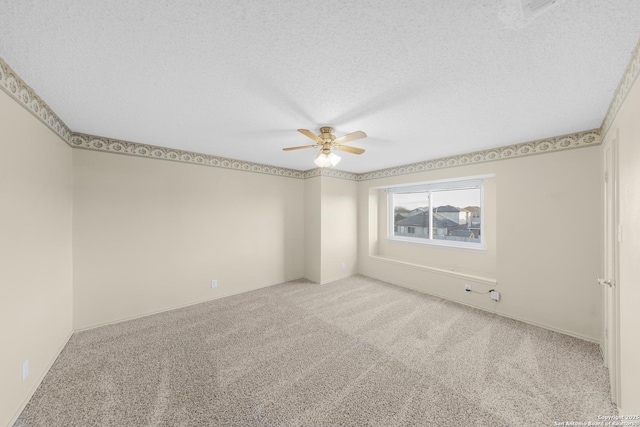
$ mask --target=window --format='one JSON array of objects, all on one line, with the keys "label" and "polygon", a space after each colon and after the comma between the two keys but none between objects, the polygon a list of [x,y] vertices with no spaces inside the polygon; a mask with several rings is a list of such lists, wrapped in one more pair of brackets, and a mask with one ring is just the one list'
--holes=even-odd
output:
[{"label": "window", "polygon": [[444,181],[387,188],[389,211],[389,238],[393,240],[469,248],[484,248],[482,232],[483,190],[483,179],[465,179],[461,180]]}]

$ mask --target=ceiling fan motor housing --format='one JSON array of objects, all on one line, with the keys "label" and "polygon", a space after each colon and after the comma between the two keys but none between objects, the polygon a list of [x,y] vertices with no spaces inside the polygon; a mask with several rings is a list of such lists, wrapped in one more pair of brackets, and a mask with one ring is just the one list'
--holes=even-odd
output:
[{"label": "ceiling fan motor housing", "polygon": [[321,134],[320,137],[326,141],[331,141],[335,139],[335,138],[332,134],[333,128],[331,127],[321,127],[320,130]]}]

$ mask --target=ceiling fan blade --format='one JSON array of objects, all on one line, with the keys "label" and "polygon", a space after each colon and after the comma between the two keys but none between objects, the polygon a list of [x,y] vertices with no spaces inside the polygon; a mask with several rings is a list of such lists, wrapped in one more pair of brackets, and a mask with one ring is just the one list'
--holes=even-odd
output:
[{"label": "ceiling fan blade", "polygon": [[334,140],[334,143],[339,144],[347,143],[348,142],[367,137],[366,133],[362,131],[358,131],[339,137]]},{"label": "ceiling fan blade", "polygon": [[319,143],[324,143],[324,140],[314,134],[310,131],[306,129],[297,129],[298,131],[306,136],[311,139]]},{"label": "ceiling fan blade", "polygon": [[361,154],[365,152],[365,150],[360,148],[353,147],[340,145],[335,145],[333,148],[337,150],[348,152],[354,154]]},{"label": "ceiling fan blade", "polygon": [[300,146],[293,147],[283,148],[283,151],[289,151],[303,149],[309,148],[313,148],[318,147],[318,144],[314,145]]}]

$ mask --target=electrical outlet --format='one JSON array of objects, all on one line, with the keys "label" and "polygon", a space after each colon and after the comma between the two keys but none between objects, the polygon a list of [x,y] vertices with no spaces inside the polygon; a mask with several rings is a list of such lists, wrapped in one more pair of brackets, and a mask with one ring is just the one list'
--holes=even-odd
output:
[{"label": "electrical outlet", "polygon": [[469,292],[468,293],[472,292],[472,289],[470,285],[466,284],[465,287],[465,292]]},{"label": "electrical outlet", "polygon": [[341,267],[344,271],[346,268],[346,263],[342,262],[344,263],[341,263]]},{"label": "electrical outlet", "polygon": [[211,288],[216,288],[218,286],[218,282],[215,278],[214,280],[211,280]]},{"label": "electrical outlet", "polygon": [[500,300],[500,293],[497,291],[491,291],[490,294],[491,299],[497,302],[498,301]]},{"label": "electrical outlet", "polygon": [[23,363],[22,368],[22,381],[24,382],[27,378],[29,374],[29,361],[27,360]]}]

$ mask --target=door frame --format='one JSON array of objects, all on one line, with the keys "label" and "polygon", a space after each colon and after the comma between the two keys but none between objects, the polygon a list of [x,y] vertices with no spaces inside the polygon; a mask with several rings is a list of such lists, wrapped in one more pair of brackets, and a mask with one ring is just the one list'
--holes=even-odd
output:
[{"label": "door frame", "polygon": [[611,399],[616,404],[620,404],[620,349],[619,280],[619,250],[620,236],[619,213],[619,201],[618,154],[619,130],[615,129],[614,137],[605,142],[603,148],[604,170],[604,279],[598,280],[603,286],[604,317],[603,328],[603,347],[604,363],[609,372]]}]

